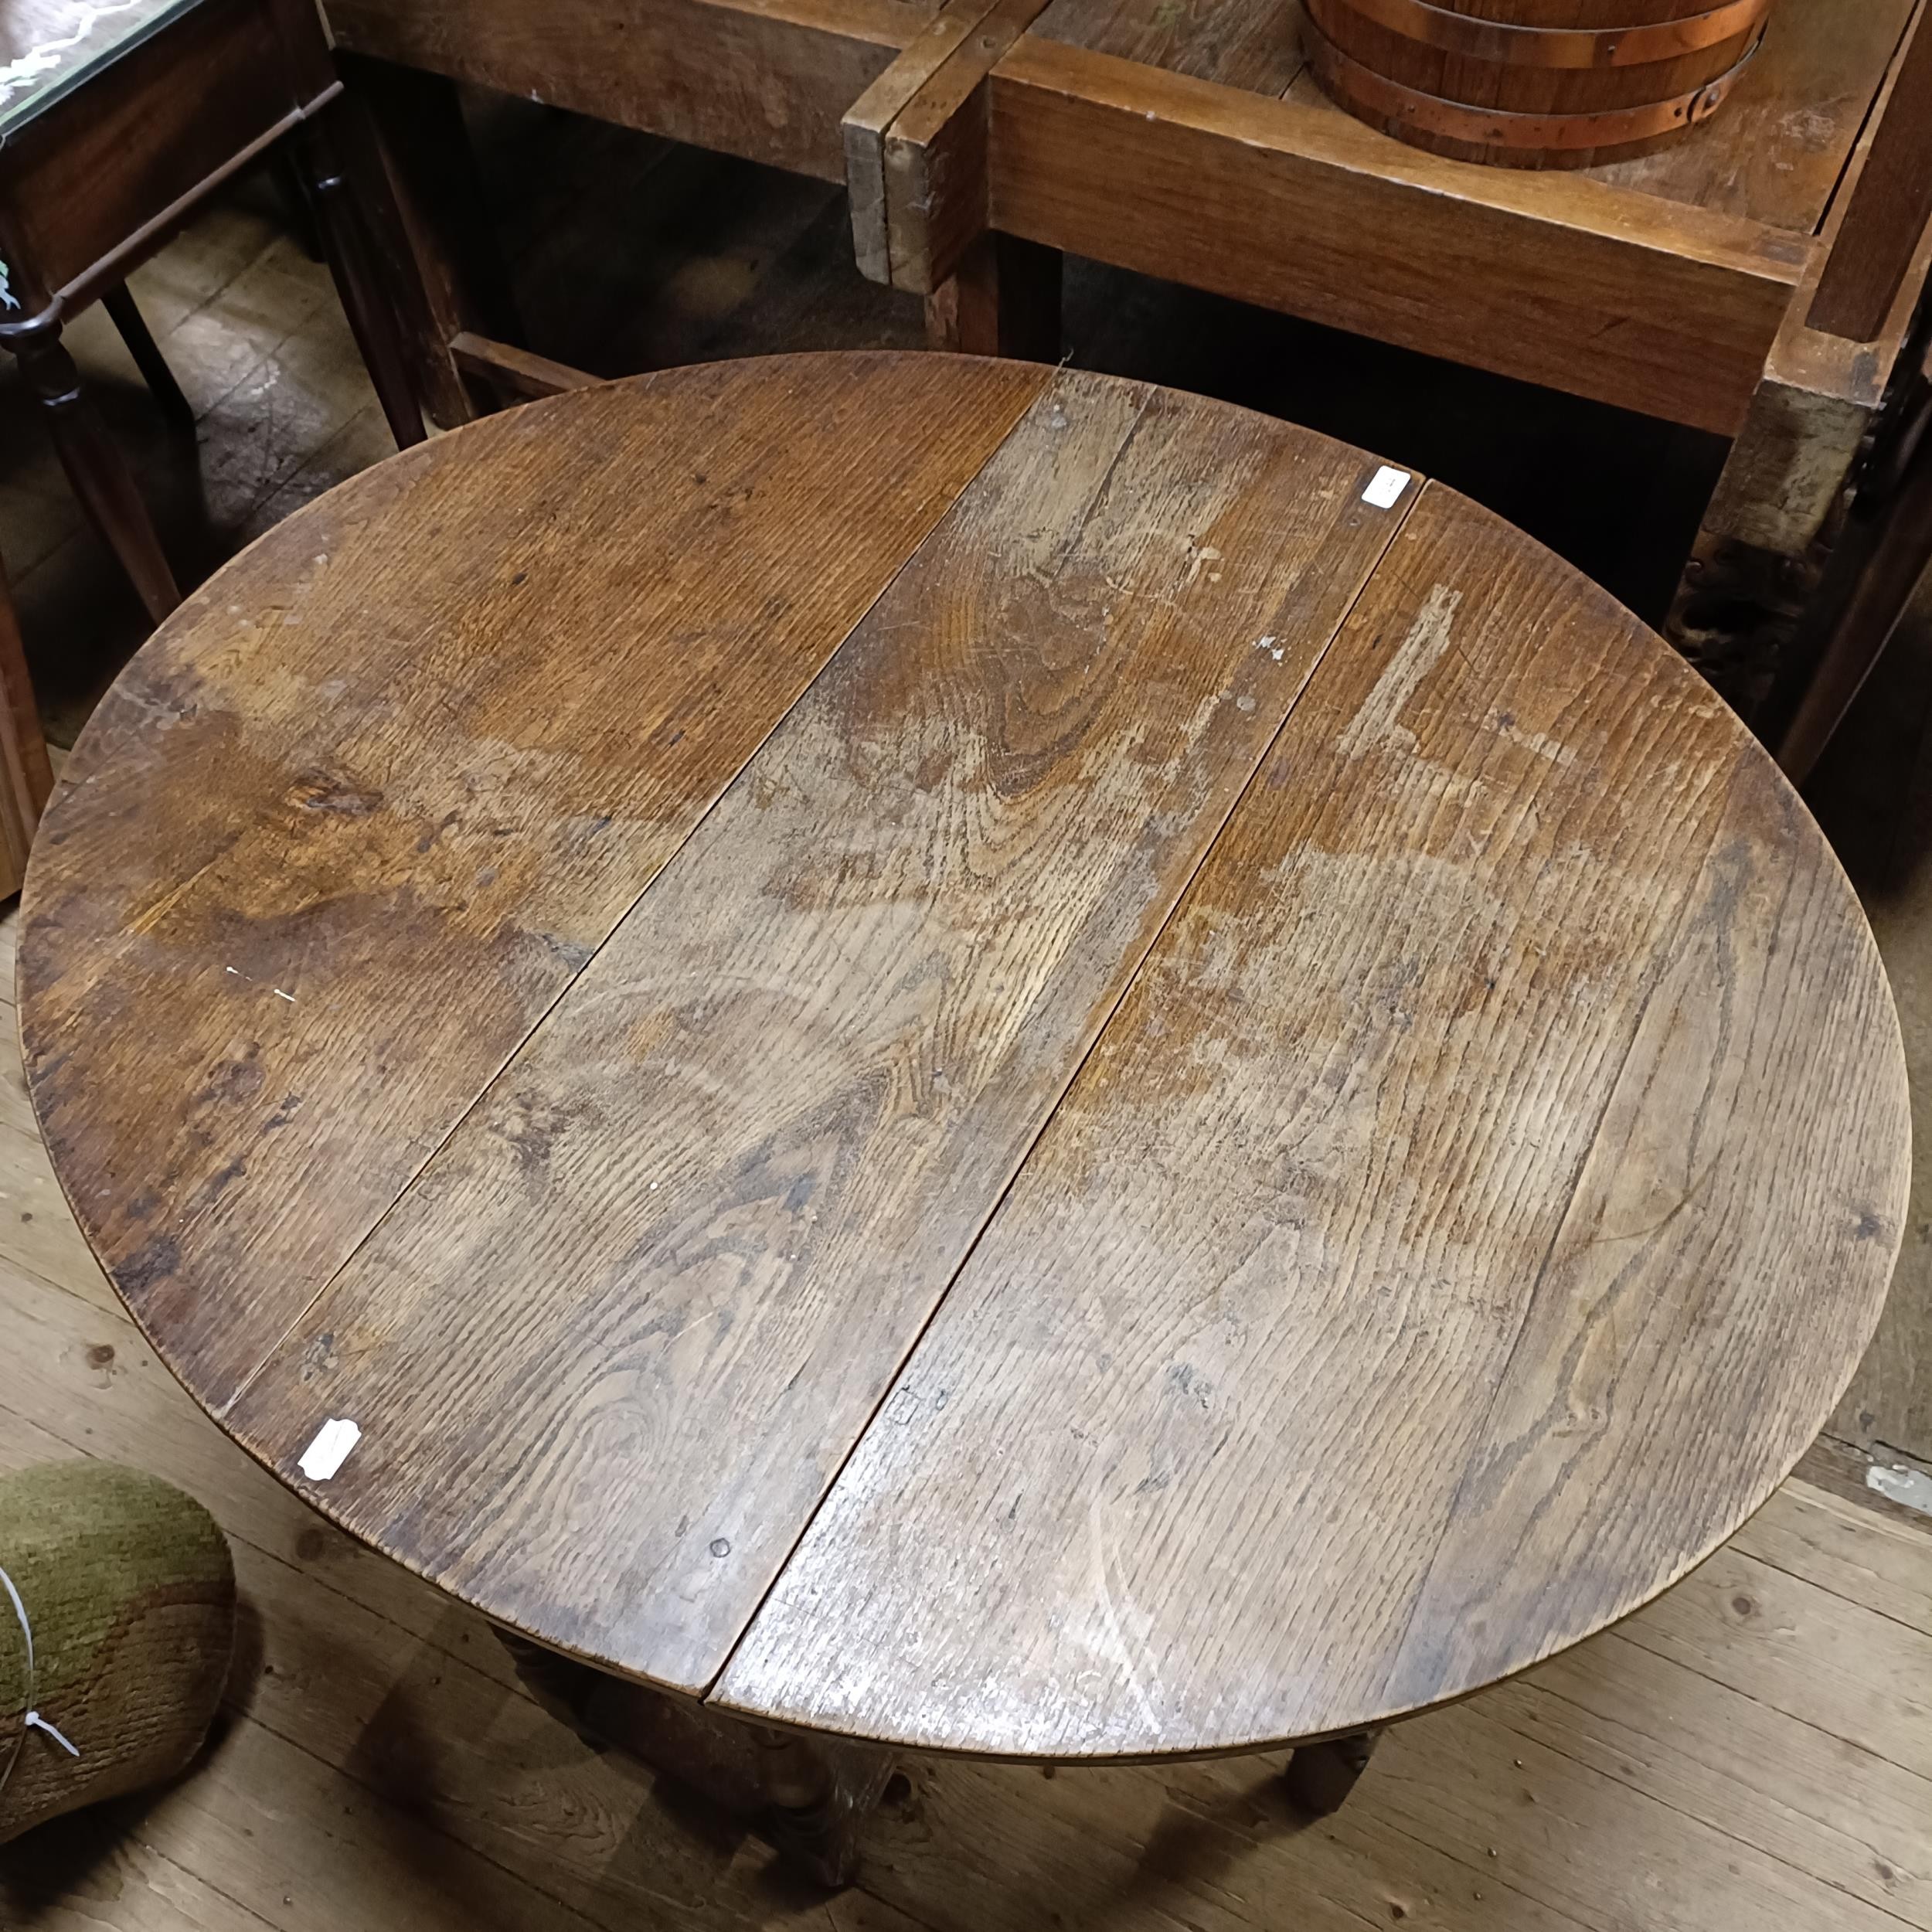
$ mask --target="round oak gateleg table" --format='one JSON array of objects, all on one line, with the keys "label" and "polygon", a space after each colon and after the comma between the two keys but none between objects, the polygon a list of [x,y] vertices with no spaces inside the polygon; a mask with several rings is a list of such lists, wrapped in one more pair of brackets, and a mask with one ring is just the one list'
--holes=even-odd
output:
[{"label": "round oak gateleg table", "polygon": [[192,596],[131,663],[77,745],[33,854],[20,946],[20,1015],[32,1101],[80,1226],[153,1345],[222,1429],[338,1525],[488,1615],[523,1650],[647,1704],[615,1727],[739,1740],[788,1832],[835,1877],[849,1862],[836,1786],[876,1791],[881,1751],[1083,1762],[1294,1747],[1303,1799],[1338,1802],[1377,1726],[1518,1672],[1641,1606],[1731,1535],[1787,1472],[1823,1421],[1872,1332],[1901,1233],[1909,1131],[1896,1015],[1859,906],[1805,808],[1727,710],[1650,631],[1569,566],[1456,492],[1301,429],[1193,396],[1079,372],[931,355],[785,357],[657,374],[523,406],[379,464],[288,518]]}]

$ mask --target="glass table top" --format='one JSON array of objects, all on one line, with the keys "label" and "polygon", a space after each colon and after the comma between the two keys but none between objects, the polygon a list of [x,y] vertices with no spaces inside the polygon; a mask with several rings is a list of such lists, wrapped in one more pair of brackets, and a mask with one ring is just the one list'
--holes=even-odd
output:
[{"label": "glass table top", "polygon": [[0,0],[0,141],[162,26],[198,3],[199,0]]}]

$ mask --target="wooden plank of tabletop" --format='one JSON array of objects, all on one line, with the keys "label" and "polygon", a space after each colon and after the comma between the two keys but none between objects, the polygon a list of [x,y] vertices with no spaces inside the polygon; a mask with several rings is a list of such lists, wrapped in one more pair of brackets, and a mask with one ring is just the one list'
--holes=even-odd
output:
[{"label": "wooden plank of tabletop", "polygon": [[1734,1527],[1794,1461],[1856,1358],[1881,1301],[1905,1197],[1903,1073],[1881,972],[1853,898],[1816,828],[1724,708],[1635,620],[1485,511],[1431,486],[730,1663],[715,1696],[726,1706],[923,1747],[1063,1759],[1246,1747],[1363,1724],[1490,1682],[1628,1611]]},{"label": "wooden plank of tabletop", "polygon": [[612,9],[593,0],[553,0],[536,9],[520,0],[331,0],[328,17],[338,45],[352,52],[398,62],[680,141],[834,182],[844,179],[841,118],[937,9],[940,0],[652,0],[650,5]]},{"label": "wooden plank of tabletop", "polygon": [[[685,1690],[709,1685],[1405,513],[1362,501],[1375,461],[1298,429],[1171,393],[1063,372],[410,1194],[265,1366],[227,1418],[240,1438],[345,1526],[541,1640]],[[329,1416],[357,1421],[362,1440],[338,1476],[304,1484],[296,1461]]]},{"label": "wooden plank of tabletop", "polygon": [[217,1411],[398,1194],[614,926],[1038,392],[1039,370],[867,356],[698,368],[536,403],[381,464],[287,519],[183,606],[104,699],[67,765],[28,881],[20,975],[29,1089],[56,1162],[101,1261],[182,1379]]},{"label": "wooden plank of tabletop", "polygon": [[1302,14],[1299,0],[1052,0],[1032,30],[1040,37],[1202,80],[1267,95],[1282,95],[1304,66],[1301,39]]},{"label": "wooden plank of tabletop", "polygon": [[1561,389],[1730,434],[1743,418],[1809,247],[1808,238],[1577,178],[1473,167],[1406,148],[1328,106],[1263,97],[1034,36],[1020,40],[992,76],[988,145],[991,226],[1010,234]]}]

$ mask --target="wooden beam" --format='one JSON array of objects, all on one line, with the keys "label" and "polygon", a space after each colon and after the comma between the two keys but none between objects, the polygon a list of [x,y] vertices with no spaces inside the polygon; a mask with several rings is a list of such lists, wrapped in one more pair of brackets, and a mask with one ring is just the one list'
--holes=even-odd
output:
[{"label": "wooden beam", "polygon": [[856,260],[862,274],[876,282],[891,284],[890,245],[886,199],[885,140],[890,126],[996,5],[998,0],[952,0],[922,29],[844,115],[842,129]]},{"label": "wooden beam", "polygon": [[536,354],[467,331],[455,336],[450,343],[451,359],[467,374],[488,383],[500,393],[516,400],[529,400],[596,385],[601,379]]},{"label": "wooden beam", "polygon": [[653,0],[648,6],[609,8],[594,0],[554,0],[539,9],[518,0],[332,0],[328,19],[339,46],[833,182],[845,177],[840,117],[920,29],[932,5],[899,0]]},{"label": "wooden beam", "polygon": [[1811,246],[1809,238],[1579,177],[1478,168],[1403,148],[1328,107],[1258,96],[1026,35],[993,70],[989,91],[989,225],[1004,232],[1503,373],[1729,434],[1738,428]]},{"label": "wooden beam", "polygon": [[885,73],[845,117],[844,135],[857,250],[862,270],[876,280],[928,296],[940,290],[988,228],[987,110],[988,76],[1045,6],[1046,0],[957,0]]},{"label": "wooden beam", "polygon": [[1932,219],[1932,22],[1923,9],[1893,77],[1889,104],[1882,115],[1805,318],[1809,328],[1856,342],[1869,341],[1879,334],[1912,277],[1921,238]]}]

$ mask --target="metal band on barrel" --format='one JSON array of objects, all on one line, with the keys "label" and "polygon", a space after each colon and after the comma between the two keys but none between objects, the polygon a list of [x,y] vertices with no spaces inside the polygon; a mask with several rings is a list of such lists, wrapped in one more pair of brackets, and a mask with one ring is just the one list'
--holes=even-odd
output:
[{"label": "metal band on barrel", "polygon": [[1304,0],[1308,12],[1332,37],[1342,24],[1341,15],[1352,14],[1447,53],[1518,66],[1583,70],[1641,65],[1700,51],[1750,31],[1764,20],[1771,0],[1733,0],[1709,11],[1674,20],[1600,29],[1539,28],[1481,19],[1420,0]]},{"label": "metal band on barrel", "polygon": [[1310,11],[1307,16],[1308,55],[1318,76],[1332,91],[1351,104],[1425,132],[1479,146],[1557,150],[1621,146],[1682,129],[1704,120],[1720,105],[1760,44],[1762,35],[1726,72],[1694,90],[1663,100],[1617,109],[1564,114],[1532,114],[1471,106],[1415,90],[1384,76],[1345,53],[1320,29]]}]

